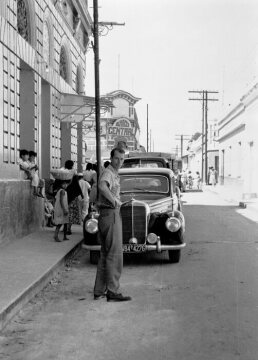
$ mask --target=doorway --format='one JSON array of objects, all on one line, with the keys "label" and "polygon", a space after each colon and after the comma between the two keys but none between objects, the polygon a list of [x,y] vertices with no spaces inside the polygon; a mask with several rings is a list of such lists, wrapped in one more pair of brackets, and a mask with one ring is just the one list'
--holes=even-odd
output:
[{"label": "doorway", "polygon": [[34,125],[34,80],[34,72],[32,68],[31,68],[25,63],[21,59],[20,64],[20,149],[34,150],[35,131],[34,130],[35,126]]}]

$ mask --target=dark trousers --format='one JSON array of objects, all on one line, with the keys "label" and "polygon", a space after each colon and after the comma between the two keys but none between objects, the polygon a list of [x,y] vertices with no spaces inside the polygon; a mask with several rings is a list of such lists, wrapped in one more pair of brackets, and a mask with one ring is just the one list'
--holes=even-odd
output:
[{"label": "dark trousers", "polygon": [[100,209],[100,215],[98,220],[99,230],[99,234],[101,245],[101,252],[98,265],[94,289],[94,294],[99,295],[103,294],[107,290],[117,294],[119,287],[119,280],[121,275],[123,264],[122,234],[122,222],[120,213],[120,209]]}]

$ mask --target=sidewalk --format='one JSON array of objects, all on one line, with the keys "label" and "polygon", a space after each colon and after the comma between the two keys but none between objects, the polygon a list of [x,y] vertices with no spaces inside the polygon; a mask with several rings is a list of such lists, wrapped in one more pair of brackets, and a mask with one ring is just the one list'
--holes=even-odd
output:
[{"label": "sidewalk", "polygon": [[14,315],[48,283],[58,270],[80,245],[83,237],[82,226],[72,225],[73,234],[69,236],[70,240],[58,243],[53,240],[54,228],[45,228],[38,232],[33,233],[20,239],[16,239],[7,244],[0,247],[0,331]]},{"label": "sidewalk", "polygon": [[244,209],[249,212],[250,210],[253,214],[253,215],[257,216],[257,222],[258,220],[258,198],[256,198],[245,200],[241,199],[238,193],[231,191],[228,187],[224,187],[223,185],[210,186],[204,185],[203,187],[203,191],[208,191],[216,194],[226,201],[239,205],[240,208]]}]

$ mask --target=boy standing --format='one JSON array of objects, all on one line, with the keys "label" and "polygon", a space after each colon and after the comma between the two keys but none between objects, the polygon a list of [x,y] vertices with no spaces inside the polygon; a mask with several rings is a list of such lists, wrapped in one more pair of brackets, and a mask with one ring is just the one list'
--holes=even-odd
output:
[{"label": "boy standing", "polygon": [[44,180],[39,178],[38,171],[38,167],[36,163],[36,161],[37,153],[33,151],[29,151],[29,160],[28,160],[30,167],[31,180],[31,184],[34,190],[34,195],[45,198],[42,192],[44,187]]}]

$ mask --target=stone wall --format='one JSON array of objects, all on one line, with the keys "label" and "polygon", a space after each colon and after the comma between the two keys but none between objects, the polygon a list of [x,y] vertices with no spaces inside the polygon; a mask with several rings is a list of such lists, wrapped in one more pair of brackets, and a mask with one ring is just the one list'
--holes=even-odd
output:
[{"label": "stone wall", "polygon": [[0,180],[0,196],[1,200],[0,205],[0,245],[9,241],[15,238],[19,238],[40,229],[43,225],[44,207],[44,199],[32,196],[32,189],[28,180]]}]

